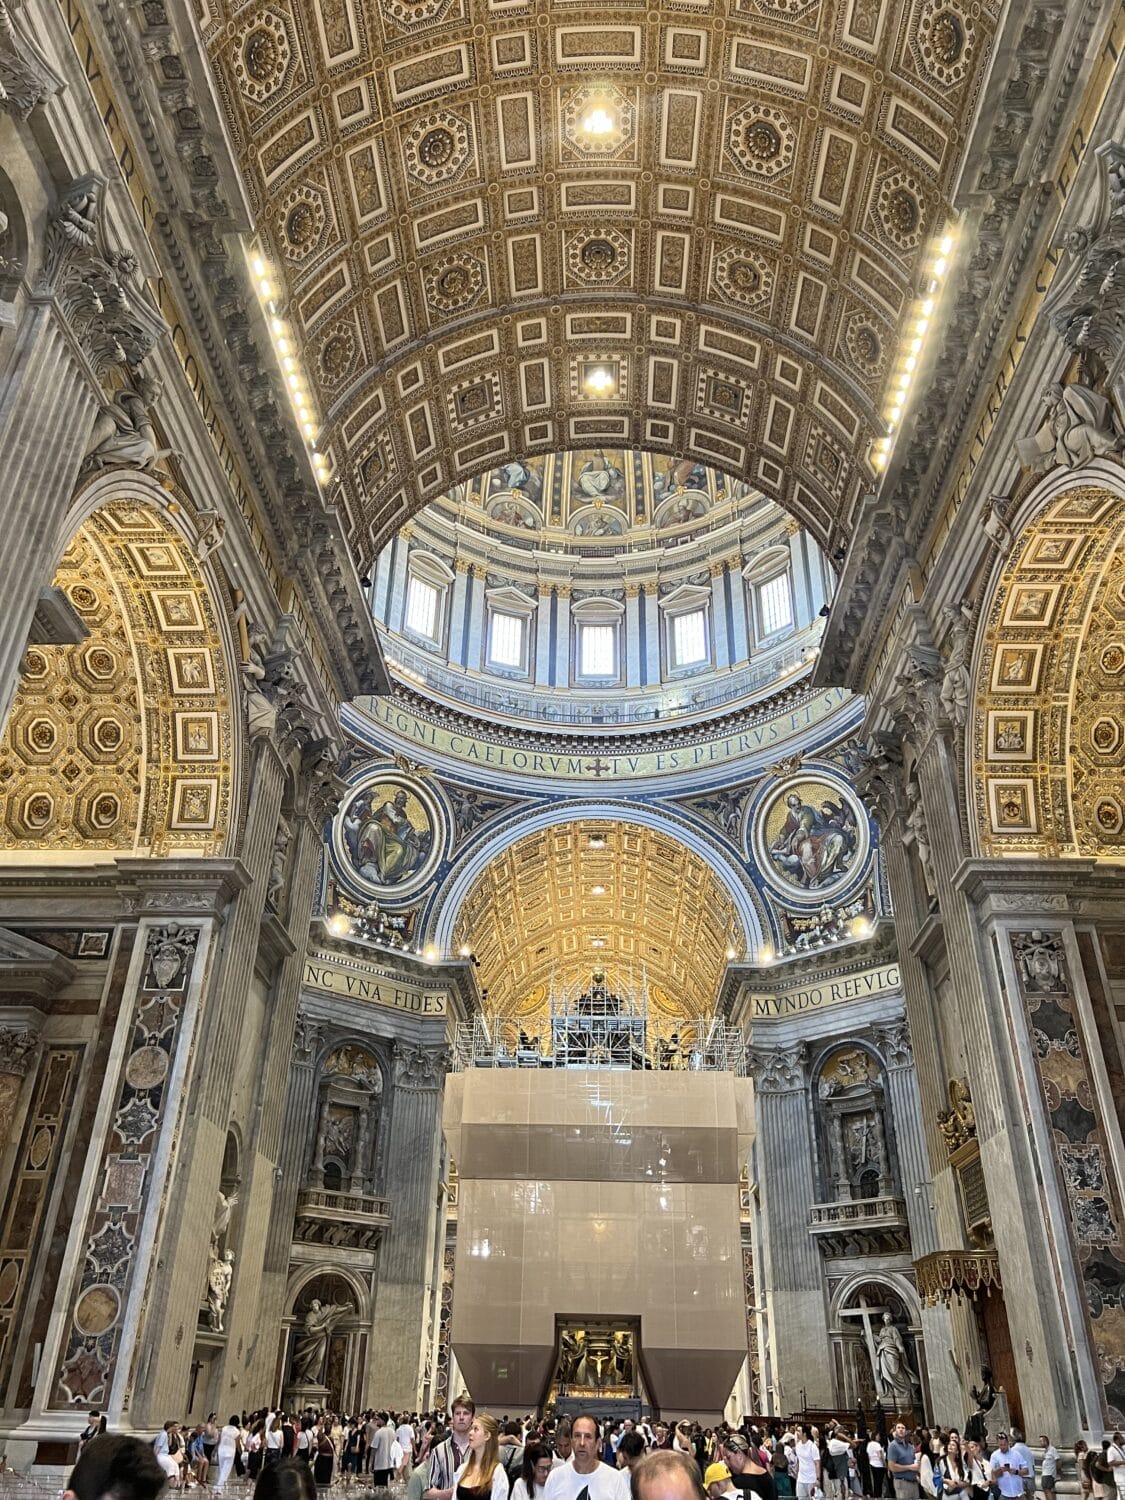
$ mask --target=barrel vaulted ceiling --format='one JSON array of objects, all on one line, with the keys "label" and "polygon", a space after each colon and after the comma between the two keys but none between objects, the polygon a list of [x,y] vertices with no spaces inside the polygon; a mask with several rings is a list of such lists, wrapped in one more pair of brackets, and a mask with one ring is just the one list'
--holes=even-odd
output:
[{"label": "barrel vaulted ceiling", "polygon": [[[656,7],[522,0],[199,0],[202,31],[255,214],[257,235],[307,379],[357,558],[365,564],[412,512],[455,482],[516,455],[609,445],[688,455],[752,482],[833,545],[848,532],[857,499],[872,482],[871,453],[917,296],[925,290],[992,41],[999,0],[682,0]],[[609,370],[609,391],[590,390],[592,369]]]},{"label": "barrel vaulted ceiling", "polygon": [[547,1029],[548,994],[575,994],[588,987],[594,969],[603,968],[610,986],[638,1006],[647,988],[649,1011],[657,1021],[709,1017],[730,952],[741,953],[746,940],[730,894],[703,858],[666,834],[633,824],[592,820],[554,825],[526,836],[492,860],[464,899],[456,924],[455,945],[471,948],[478,961],[480,985],[488,992],[486,1011],[495,1018],[518,1021],[532,1031]]}]

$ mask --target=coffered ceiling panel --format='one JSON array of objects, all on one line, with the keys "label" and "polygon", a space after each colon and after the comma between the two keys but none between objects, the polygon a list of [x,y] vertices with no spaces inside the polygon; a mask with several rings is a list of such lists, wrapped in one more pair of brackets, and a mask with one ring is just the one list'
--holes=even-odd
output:
[{"label": "coffered ceiling panel", "polygon": [[948,220],[948,201],[991,41],[999,0],[685,0],[659,7],[485,0],[212,0],[202,20],[205,41],[256,216],[259,246],[281,284],[281,308],[302,358],[358,559],[365,564],[413,510],[457,481],[517,455],[609,443],[687,455],[748,480],[802,519],[825,544],[846,533],[856,499],[871,479],[870,454],[904,324]]},{"label": "coffered ceiling panel", "polygon": [[710,1017],[729,949],[742,952],[743,932],[729,893],[705,861],[669,835],[628,823],[591,821],[556,825],[524,838],[497,856],[469,892],[458,918],[455,946],[468,945],[478,959],[480,984],[488,991],[487,1012],[500,1020],[518,1019],[532,1031],[545,1027],[550,995],[576,994],[589,984],[594,968],[604,968],[610,988],[640,1004],[646,986],[650,1013],[659,1021]]}]

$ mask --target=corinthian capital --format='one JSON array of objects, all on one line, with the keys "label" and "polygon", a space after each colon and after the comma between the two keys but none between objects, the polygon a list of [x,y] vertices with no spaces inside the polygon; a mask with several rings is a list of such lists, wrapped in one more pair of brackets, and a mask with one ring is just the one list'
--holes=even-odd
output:
[{"label": "corinthian capital", "polygon": [[0,0],[0,108],[22,120],[27,119],[33,109],[62,88],[62,81],[50,66],[27,34],[16,4]]},{"label": "corinthian capital", "polygon": [[875,1028],[875,1038],[882,1051],[887,1067],[898,1069],[907,1068],[913,1065],[913,1052],[908,1024],[904,1019]]},{"label": "corinthian capital", "polygon": [[440,1088],[451,1061],[451,1054],[448,1046],[426,1047],[400,1043],[395,1050],[395,1087],[411,1090],[435,1090]]},{"label": "corinthian capital", "polygon": [[28,1072],[38,1050],[41,1035],[37,1030],[27,1027],[2,1027],[0,1031],[0,1075],[4,1073],[21,1077]]},{"label": "corinthian capital", "polygon": [[881,827],[885,827],[903,806],[903,753],[901,741],[895,735],[879,732],[872,735],[857,755],[862,763],[854,775],[854,784],[859,795]]},{"label": "corinthian capital", "polygon": [[787,1092],[803,1089],[807,1081],[807,1045],[802,1042],[790,1048],[747,1048],[747,1063],[757,1089],[762,1092]]},{"label": "corinthian capital", "polygon": [[104,181],[90,174],[72,183],[60,198],[48,225],[44,262],[38,286],[38,293],[56,298],[63,316],[98,375],[115,366],[138,367],[166,329],[163,320],[138,281],[137,259],[129,252],[111,249],[106,243],[103,225]]}]

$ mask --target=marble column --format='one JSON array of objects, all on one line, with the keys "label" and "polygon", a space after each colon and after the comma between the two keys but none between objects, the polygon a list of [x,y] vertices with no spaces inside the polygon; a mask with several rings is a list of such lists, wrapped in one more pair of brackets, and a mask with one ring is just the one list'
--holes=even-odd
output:
[{"label": "marble column", "polygon": [[657,588],[645,589],[644,629],[641,647],[643,655],[644,667],[643,679],[646,685],[651,686],[658,685],[662,679],[660,642],[661,616]]},{"label": "marble column", "polygon": [[554,666],[554,685],[564,689],[569,688],[571,681],[571,667],[572,633],[570,609],[571,599],[569,586],[559,585],[556,590],[557,614]]},{"label": "marble column", "polygon": [[465,607],[467,586],[471,565],[461,557],[455,560],[455,577],[451,588],[449,608],[448,660],[451,664],[468,665],[465,656],[466,639],[465,634]]},{"label": "marble column", "polygon": [[364,1402],[411,1408],[417,1407],[424,1364],[433,1267],[432,1251],[442,1142],[441,1127],[442,1088],[448,1055],[445,1046],[427,1048],[400,1042],[395,1047],[395,1080],[385,1177],[391,1224],[382,1241],[375,1311],[379,1342],[379,1358],[369,1362]]},{"label": "marble column", "polygon": [[137,283],[133,259],[106,248],[101,222],[104,182],[91,176],[73,185],[62,197],[47,230],[44,266],[25,310],[8,367],[11,373],[0,394],[0,450],[4,455],[6,560],[4,609],[0,614],[0,724],[7,720],[40,589],[51,583],[65,519],[98,410],[107,402],[98,381],[116,363],[135,369],[154,344],[164,324]]},{"label": "marble column", "polygon": [[767,1264],[761,1271],[762,1283],[769,1289],[777,1400],[780,1411],[829,1407],[834,1397],[822,1260],[808,1226],[808,1208],[817,1193],[813,1148],[806,1043],[789,1048],[748,1048],[748,1062],[755,1085],[756,1144],[763,1247]]}]

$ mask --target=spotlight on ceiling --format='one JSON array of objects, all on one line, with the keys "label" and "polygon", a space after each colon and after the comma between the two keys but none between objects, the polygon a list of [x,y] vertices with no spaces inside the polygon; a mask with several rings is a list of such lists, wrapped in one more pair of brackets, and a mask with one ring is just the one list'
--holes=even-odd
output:
[{"label": "spotlight on ceiling", "polygon": [[614,377],[610,370],[602,366],[597,366],[587,372],[585,379],[585,386],[588,391],[597,395],[606,395],[613,391],[615,384]]},{"label": "spotlight on ceiling", "polygon": [[472,948],[467,944],[462,944],[459,950],[459,953],[462,958],[472,958]]},{"label": "spotlight on ceiling", "polygon": [[830,606],[826,604],[819,609],[819,616],[827,618],[830,614]]},{"label": "spotlight on ceiling", "polygon": [[371,586],[371,580],[370,576],[365,574],[361,576],[360,580],[361,586],[367,588]]},{"label": "spotlight on ceiling", "polygon": [[726,950],[726,959],[729,961],[733,961],[737,956],[737,951],[733,946],[729,946]]},{"label": "spotlight on ceiling", "polygon": [[599,949],[604,948],[605,944],[605,940],[602,938],[595,938],[591,940],[591,947]]},{"label": "spotlight on ceiling", "polygon": [[347,936],[351,929],[351,924],[347,916],[339,912],[334,912],[327,918],[326,927],[333,936],[342,937]]},{"label": "spotlight on ceiling", "polygon": [[607,847],[607,840],[604,835],[596,834],[589,837],[588,846],[592,849],[603,849]]},{"label": "spotlight on ceiling", "polygon": [[581,122],[582,128],[587,134],[600,136],[612,133],[615,127],[614,119],[611,113],[603,106],[598,105],[588,110]]},{"label": "spotlight on ceiling", "polygon": [[606,894],[606,888],[601,885],[596,885],[591,888],[591,893],[596,896],[601,896]]}]

